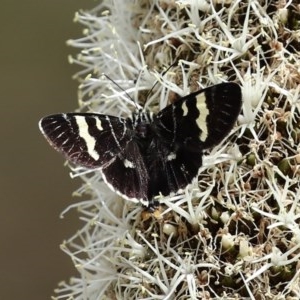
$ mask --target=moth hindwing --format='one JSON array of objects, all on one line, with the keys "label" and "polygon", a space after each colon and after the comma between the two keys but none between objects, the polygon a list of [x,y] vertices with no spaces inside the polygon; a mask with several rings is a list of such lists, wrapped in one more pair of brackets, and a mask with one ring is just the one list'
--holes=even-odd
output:
[{"label": "moth hindwing", "polygon": [[51,115],[42,119],[39,124],[40,130],[51,145],[73,163],[89,168],[99,168],[103,174],[103,178],[110,187],[127,199],[140,201],[147,206],[153,206],[154,197],[161,194],[165,196],[175,193],[184,188],[196,177],[202,164],[202,151],[221,142],[233,127],[241,108],[242,98],[240,86],[234,83],[222,83],[190,94],[163,109],[156,116],[143,110],[135,111],[132,116],[126,119],[102,114],[90,113],[72,113]]}]

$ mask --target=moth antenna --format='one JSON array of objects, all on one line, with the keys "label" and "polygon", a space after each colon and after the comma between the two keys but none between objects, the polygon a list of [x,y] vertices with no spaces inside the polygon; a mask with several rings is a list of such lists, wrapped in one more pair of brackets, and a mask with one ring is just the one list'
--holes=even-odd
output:
[{"label": "moth antenna", "polygon": [[138,105],[130,95],[115,81],[106,74],[103,73],[102,75],[104,76],[113,83],[122,91],[123,91],[128,98],[133,103],[138,110],[139,108],[139,106]]},{"label": "moth antenna", "polygon": [[[149,96],[155,87],[158,83],[159,82],[157,79],[156,81],[152,87],[148,92],[146,96],[146,98],[147,100]],[[175,61],[174,63],[173,63],[164,71],[163,71],[161,76],[163,77],[176,63]]]},{"label": "moth antenna", "polygon": [[[134,82],[136,85],[136,87],[139,83],[141,79],[142,75],[142,74],[145,70],[146,69],[148,68],[147,65],[144,65],[140,71],[139,72],[137,77],[134,81]],[[135,90],[135,97],[137,100],[138,96],[138,92],[136,88]],[[140,106],[144,108],[144,104],[143,106]]]}]

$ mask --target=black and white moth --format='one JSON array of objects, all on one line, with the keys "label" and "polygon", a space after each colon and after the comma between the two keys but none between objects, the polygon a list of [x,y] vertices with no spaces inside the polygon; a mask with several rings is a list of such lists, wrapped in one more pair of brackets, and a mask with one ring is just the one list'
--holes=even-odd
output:
[{"label": "black and white moth", "polygon": [[198,175],[198,171],[202,164],[202,156],[203,150],[210,148],[223,140],[232,128],[241,110],[242,98],[240,86],[231,82],[218,84],[190,94],[167,106],[156,115],[144,110],[138,110],[130,117],[124,118],[94,113],[71,113],[50,115],[42,119],[39,123],[40,130],[53,148],[62,153],[67,159],[76,164],[88,168],[99,168],[102,173],[104,179],[110,188],[127,199],[140,201],[144,205],[150,208],[154,206],[154,197],[160,195],[167,196],[185,188]]}]

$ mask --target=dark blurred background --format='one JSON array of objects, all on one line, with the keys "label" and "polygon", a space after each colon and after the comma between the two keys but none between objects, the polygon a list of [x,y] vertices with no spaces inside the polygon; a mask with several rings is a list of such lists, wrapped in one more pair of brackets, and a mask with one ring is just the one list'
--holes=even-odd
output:
[{"label": "dark blurred background", "polygon": [[81,37],[82,27],[73,22],[75,12],[81,9],[91,9],[98,3],[91,0],[53,0],[49,1],[41,0],[14,1],[10,0],[2,0],[0,14],[1,47],[0,52],[0,82],[1,100],[0,135],[1,141],[0,156],[1,162],[0,185],[1,200],[0,221],[0,299],[10,300],[23,299],[33,300],[49,299],[60,280],[67,280],[76,273],[70,258],[60,250],[59,245],[80,227],[76,212],[70,213],[63,219],[59,218],[61,211],[78,199],[72,197],[72,192],[80,185],[80,181],[70,179],[68,169],[63,166],[64,160],[46,142],[38,130],[38,122],[41,117],[51,113],[73,111],[77,106],[77,83],[70,78],[79,68],[68,64],[67,55],[78,52],[66,45],[66,39]]}]

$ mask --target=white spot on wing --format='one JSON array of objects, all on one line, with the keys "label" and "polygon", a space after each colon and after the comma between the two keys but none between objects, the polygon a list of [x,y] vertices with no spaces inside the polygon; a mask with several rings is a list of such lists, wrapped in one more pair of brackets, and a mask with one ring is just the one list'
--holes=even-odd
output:
[{"label": "white spot on wing", "polygon": [[206,104],[206,98],[204,93],[200,93],[196,98],[197,101],[196,104],[200,114],[196,121],[197,124],[201,131],[200,137],[199,137],[202,142],[203,142],[207,139],[208,135],[207,118],[208,114],[209,116],[209,111]]},{"label": "white spot on wing", "polygon": [[80,137],[85,141],[87,148],[87,150],[89,154],[94,160],[98,160],[99,159],[99,155],[95,150],[95,146],[96,142],[95,138],[90,135],[88,131],[88,125],[86,121],[85,117],[81,116],[74,116],[75,119],[78,126],[79,134]]},{"label": "white spot on wing", "polygon": [[186,116],[188,113],[188,107],[186,106],[186,102],[185,100],[182,104],[183,114],[183,116]]},{"label": "white spot on wing", "polygon": [[167,160],[170,161],[176,159],[176,154],[173,152],[172,152],[167,156]]},{"label": "white spot on wing", "polygon": [[100,119],[101,118],[95,117],[96,122],[96,126],[98,130],[102,131],[103,130],[102,123]]},{"label": "white spot on wing", "polygon": [[123,161],[125,167],[128,168],[135,168],[135,167],[134,163],[126,159]]}]

